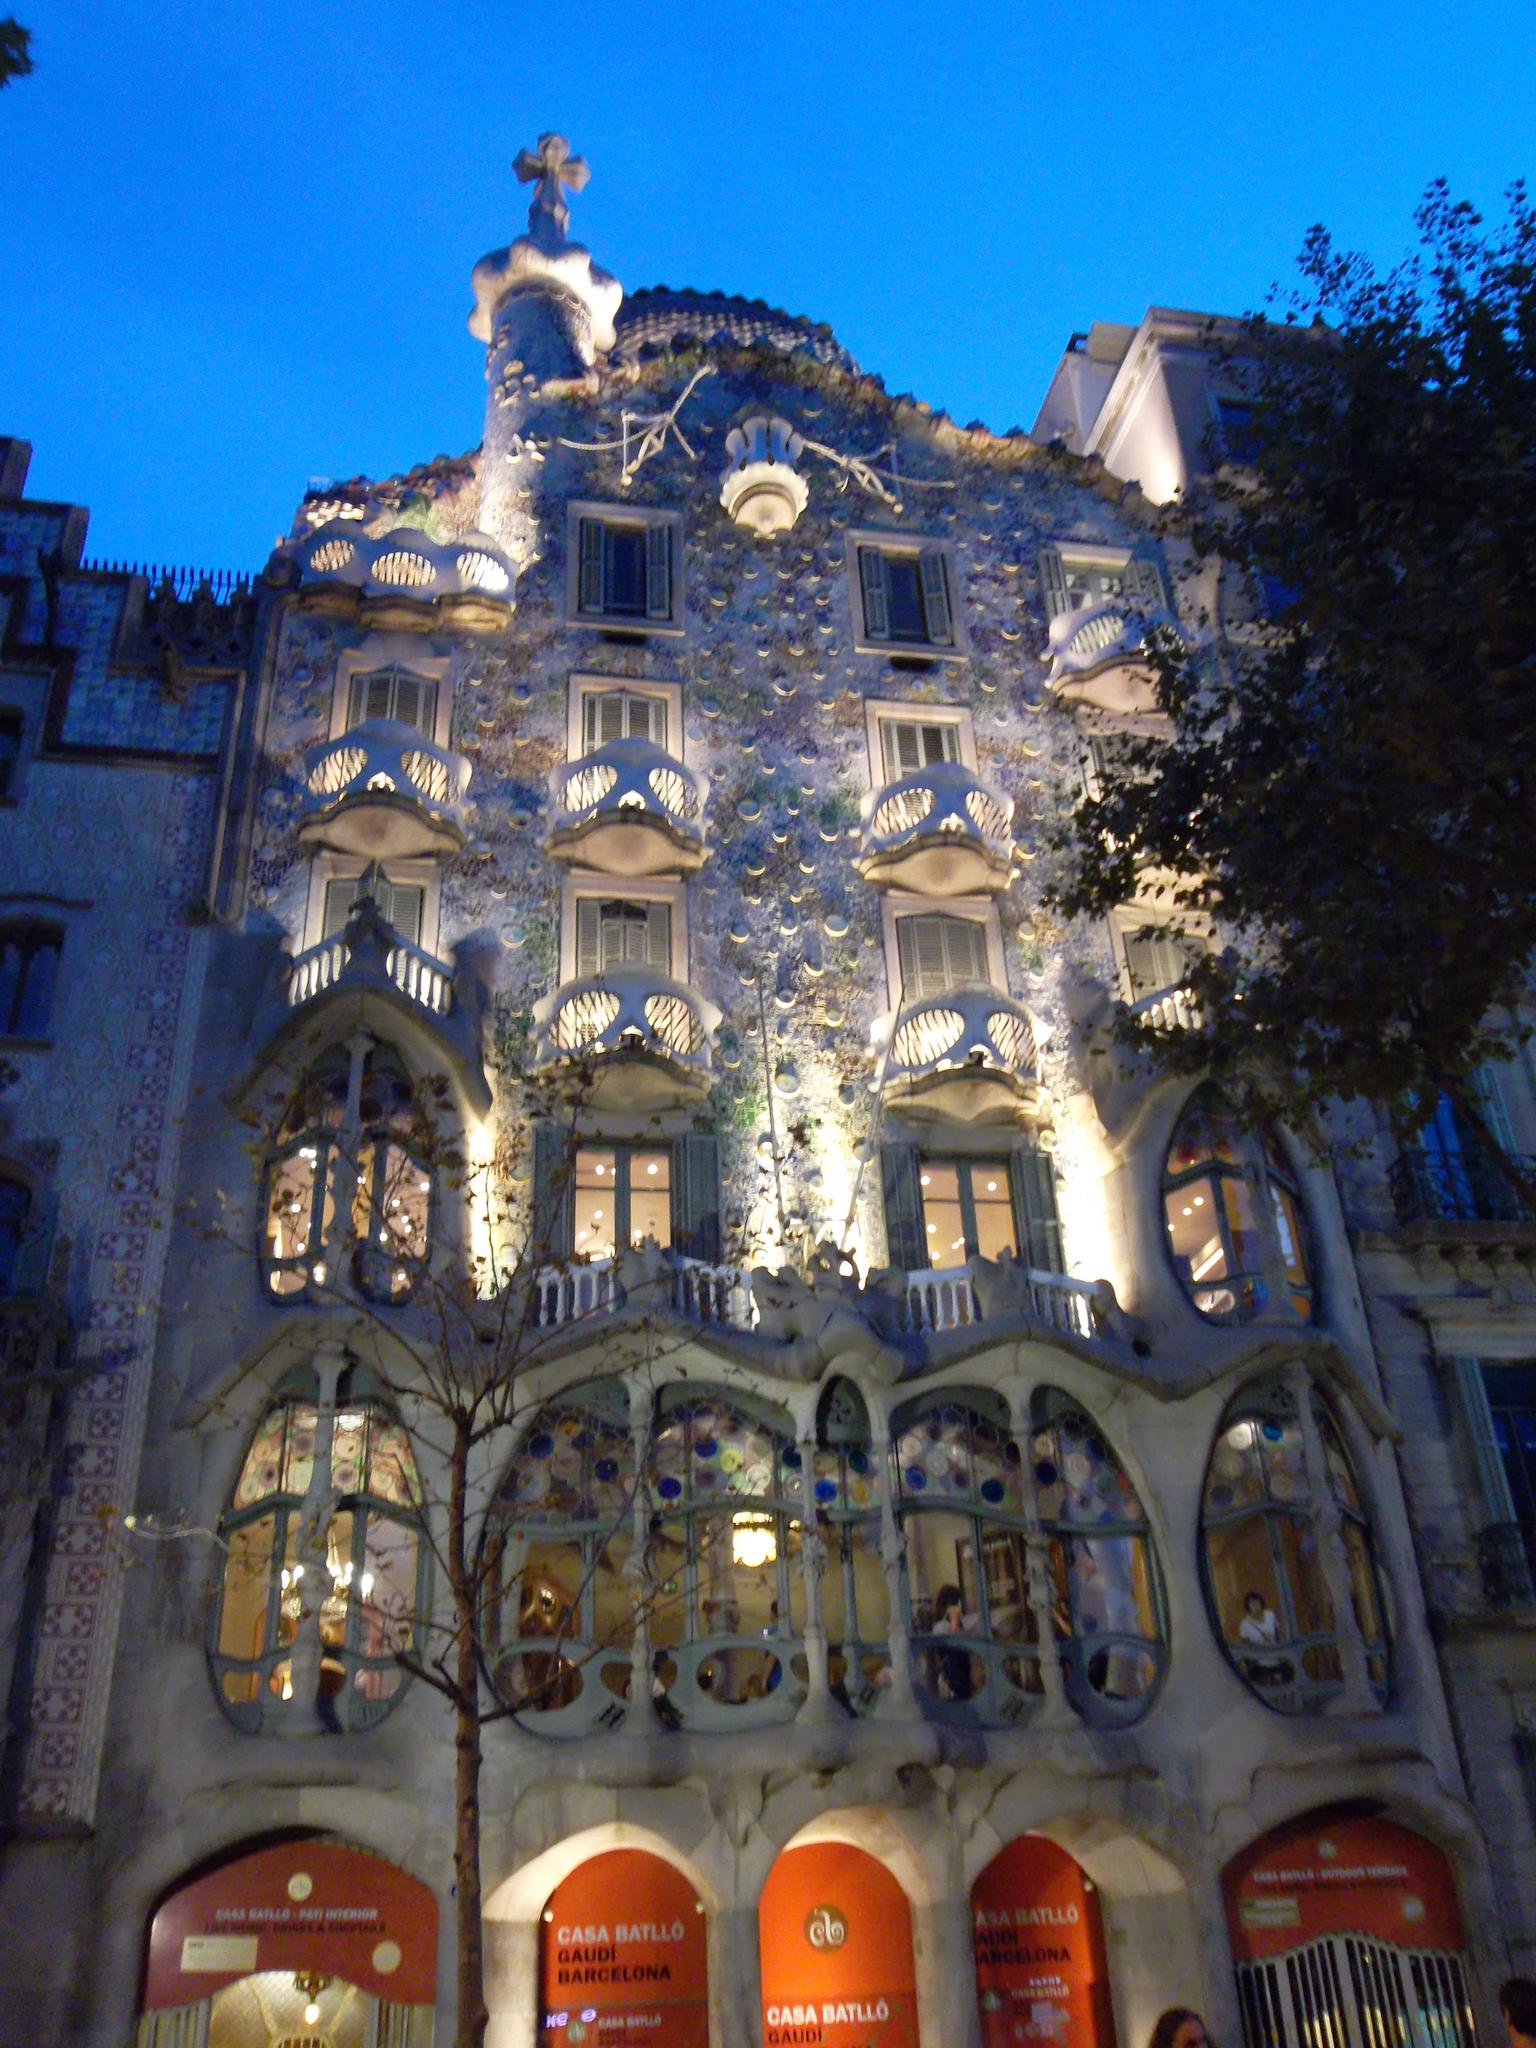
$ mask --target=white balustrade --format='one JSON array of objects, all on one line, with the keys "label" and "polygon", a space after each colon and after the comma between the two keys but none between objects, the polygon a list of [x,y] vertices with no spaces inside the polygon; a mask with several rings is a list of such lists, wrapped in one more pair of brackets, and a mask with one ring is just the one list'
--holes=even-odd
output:
[{"label": "white balustrade", "polygon": [[1199,1031],[1202,1027],[1202,1014],[1188,986],[1177,985],[1150,993],[1129,1005],[1129,1014],[1161,1033],[1179,1030]]},{"label": "white balustrade", "polygon": [[[384,940],[383,975],[403,995],[437,1017],[447,1016],[452,1008],[452,975],[449,966],[391,932],[387,925],[379,925]],[[370,972],[345,935],[337,935],[293,957],[287,979],[287,1005],[293,1009],[338,985],[345,979],[364,981]]]},{"label": "white balustrade", "polygon": [[[754,1326],[755,1311],[748,1279],[740,1268],[679,1258],[663,1269],[656,1286],[665,1289],[666,1304],[687,1321],[747,1330]],[[605,1314],[622,1305],[626,1297],[612,1258],[577,1264],[545,1267],[534,1280],[534,1320],[538,1328],[556,1328],[593,1315]]]},{"label": "white balustrade", "polygon": [[[983,1321],[969,1266],[908,1272],[904,1277],[902,1327],[913,1334],[934,1334],[968,1327]],[[1094,1307],[1097,1291],[1092,1283],[1030,1267],[1017,1268],[1019,1279],[1028,1285],[1029,1313],[1055,1330],[1081,1337],[1096,1335]]]}]

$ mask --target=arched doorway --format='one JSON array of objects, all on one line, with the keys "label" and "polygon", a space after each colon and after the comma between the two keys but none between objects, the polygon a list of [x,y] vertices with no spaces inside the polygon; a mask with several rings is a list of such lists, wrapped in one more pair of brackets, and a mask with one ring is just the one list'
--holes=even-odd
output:
[{"label": "arched doorway", "polygon": [[433,2034],[438,1904],[428,1888],[379,1856],[326,1841],[298,1839],[223,1860],[174,1891],[159,1907],[152,1922],[138,2048],[268,2048],[276,2041],[337,2048],[426,2048]]},{"label": "arched doorway", "polygon": [[867,1851],[842,1842],[820,1842],[786,1850],[777,1859],[762,1893],[759,1908],[760,1962],[765,2048],[918,2048],[911,1912],[906,1895],[893,1875]]},{"label": "arched doorway", "polygon": [[978,1876],[971,1891],[975,1963],[983,2048],[1116,2048],[1099,1895],[1074,1859],[1057,1844],[1041,1836],[1025,1835],[1006,1846]]},{"label": "arched doorway", "polygon": [[541,1915],[539,2043],[549,2048],[639,2048],[639,2043],[665,2044],[665,2048],[708,2048],[707,1922],[703,1903],[686,1877],[663,1858],[639,1849],[616,1849],[583,1861],[554,1889]]},{"label": "arched doorway", "polygon": [[1247,2048],[1306,2048],[1323,2041],[1335,2048],[1474,2048],[1474,2031],[1461,1920],[1449,1863],[1435,1846],[1399,1824],[1366,1813],[1307,1815],[1270,1833],[1229,1864],[1223,1878],[1228,1928],[1236,1970]]}]

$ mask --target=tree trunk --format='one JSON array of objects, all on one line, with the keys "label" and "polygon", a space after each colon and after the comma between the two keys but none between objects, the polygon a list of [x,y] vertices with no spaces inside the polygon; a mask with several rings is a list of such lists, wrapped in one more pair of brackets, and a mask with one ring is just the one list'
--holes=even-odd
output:
[{"label": "tree trunk", "polygon": [[484,1998],[479,1789],[481,1735],[474,1576],[467,1553],[467,1471],[472,1433],[469,1417],[454,1416],[455,1432],[450,1461],[448,1564],[454,1606],[455,1772],[455,1857],[457,1944],[457,2048],[482,2048],[488,2021]]}]

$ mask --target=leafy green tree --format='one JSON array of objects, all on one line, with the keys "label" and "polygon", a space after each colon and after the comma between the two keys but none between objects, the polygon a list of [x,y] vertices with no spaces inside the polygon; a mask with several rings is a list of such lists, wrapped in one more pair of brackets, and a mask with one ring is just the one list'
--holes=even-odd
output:
[{"label": "leafy green tree", "polygon": [[[1207,1028],[1156,1039],[1159,1056],[1186,1071],[1209,1071],[1295,1116],[1339,1097],[1376,1099],[1406,1134],[1446,1092],[1474,1129],[1483,1129],[1470,1077],[1478,1061],[1510,1049],[1536,943],[1536,373],[1536,211],[1519,183],[1495,229],[1437,182],[1417,212],[1422,252],[1383,276],[1314,227],[1300,257],[1301,284],[1280,318],[1250,317],[1234,341],[1211,340],[1253,394],[1251,464],[1223,469],[1168,516],[1169,545],[1222,559],[1224,591],[1241,593],[1261,620],[1247,635],[1213,635],[1189,654],[1164,642],[1154,650],[1167,738],[1122,743],[1095,799],[1083,799],[1061,829],[1054,902],[1067,912],[1096,914],[1161,888],[1171,930],[1180,907],[1212,913],[1230,942],[1192,972]],[[1152,1032],[1125,1018],[1122,1032],[1147,1046]]]},{"label": "leafy green tree", "polygon": [[18,24],[14,17],[0,18],[0,90],[16,78],[31,74],[35,68],[31,52],[31,32]]}]

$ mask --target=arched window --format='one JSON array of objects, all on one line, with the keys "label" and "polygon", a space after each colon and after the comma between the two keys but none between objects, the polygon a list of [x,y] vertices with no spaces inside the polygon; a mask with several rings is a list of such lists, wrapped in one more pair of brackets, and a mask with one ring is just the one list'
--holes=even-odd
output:
[{"label": "arched window", "polygon": [[1041,1690],[1037,1634],[1026,1572],[1026,1511],[1020,1458],[1002,1398],[983,1390],[943,1390],[909,1403],[893,1418],[892,1485],[905,1540],[907,1620],[914,1654],[914,1678],[927,1713],[944,1720],[1000,1724],[1018,1720]]},{"label": "arched window", "polygon": [[1163,1610],[1149,1528],[1140,1497],[1100,1429],[1084,1411],[1057,1389],[1041,1388],[1032,1399],[1031,1463],[1037,1513],[1050,1542],[1054,1620],[1068,1696],[1088,1719],[1122,1722],[1138,1718],[1150,1701],[1165,1661]]},{"label": "arched window", "polygon": [[630,1690],[634,1583],[625,1573],[633,1548],[635,1475],[627,1390],[621,1381],[607,1378],[572,1390],[541,1410],[522,1441],[488,1519],[486,1645],[493,1685],[503,1702],[530,1715],[547,1732],[577,1731],[619,1719]]},{"label": "arched window", "polygon": [[283,1120],[268,1171],[262,1257],[269,1291],[278,1299],[295,1299],[333,1279],[327,1262],[343,1175],[350,1189],[351,1224],[347,1239],[353,1282],[376,1301],[399,1302],[410,1294],[429,1248],[432,1196],[430,1133],[402,1064],[391,1051],[373,1047],[353,1051],[337,1048],[317,1065],[295,1096]]},{"label": "arched window", "polygon": [[1229,1406],[1213,1449],[1206,1477],[1203,1505],[1203,1549],[1207,1594],[1224,1646],[1237,1671],[1266,1704],[1287,1712],[1316,1711],[1343,1686],[1338,1624],[1318,1545],[1319,1484],[1326,1487],[1338,1517],[1349,1569],[1353,1605],[1373,1686],[1384,1700],[1388,1681],[1388,1641],[1380,1582],[1367,1521],[1348,1459],[1331,1414],[1314,1389],[1308,1396],[1323,1455],[1324,1473],[1310,1471],[1297,1399],[1285,1381],[1268,1378],[1245,1389]]},{"label": "arched window", "polygon": [[[318,1404],[312,1379],[291,1382],[268,1409],[243,1462],[229,1509],[219,1525],[226,1560],[210,1651],[219,1698],[238,1726],[249,1731],[319,1714],[323,1723],[337,1729],[368,1726],[385,1712],[404,1682],[396,1653],[416,1648],[425,1626],[429,1566],[420,1530],[420,1488],[411,1447],[403,1427],[382,1402],[368,1396],[355,1375],[342,1388],[329,1419]],[[296,1698],[295,1672],[315,1657],[319,1641],[315,1699]]]},{"label": "arched window", "polygon": [[[1244,1130],[1214,1091],[1205,1087],[1191,1098],[1176,1126],[1165,1163],[1163,1193],[1169,1247],[1178,1275],[1199,1312],[1217,1321],[1246,1322],[1268,1309],[1308,1322],[1313,1316],[1313,1294],[1296,1179],[1271,1133]],[[1286,1293],[1272,1303],[1272,1282],[1283,1276]]]},{"label": "arched window", "polygon": [[788,1718],[804,1699],[802,1650],[792,1619],[792,1597],[800,1613],[801,1478],[789,1460],[795,1449],[791,1418],[780,1407],[740,1394],[673,1384],[659,1394],[649,1480],[652,1500],[651,1577],[655,1589],[650,1624],[659,1693],[684,1725],[709,1728]]},{"label": "arched window", "polygon": [[[889,1598],[882,1554],[877,1460],[872,1448],[867,1410],[856,1386],[838,1379],[827,1388],[819,1408],[812,1480],[817,1527],[828,1553],[820,1587],[822,1621],[827,1641],[829,1686],[834,1698],[853,1712],[868,1711],[889,1681]],[[790,1586],[792,1624],[797,1634],[804,1634],[804,1599],[801,1574],[796,1572]],[[801,1465],[800,1451],[792,1446],[784,1451],[784,1464],[797,1473]]]}]

